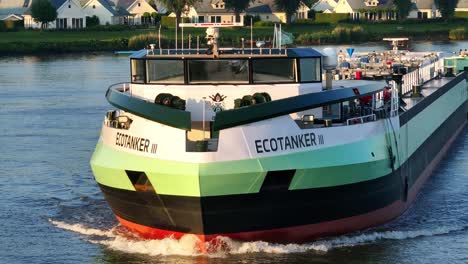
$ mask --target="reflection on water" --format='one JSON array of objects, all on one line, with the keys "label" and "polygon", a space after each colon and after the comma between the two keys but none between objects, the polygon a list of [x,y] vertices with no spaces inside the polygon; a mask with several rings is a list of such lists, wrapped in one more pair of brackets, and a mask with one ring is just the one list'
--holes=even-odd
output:
[{"label": "reflection on water", "polygon": [[[303,245],[279,245],[261,242],[242,243],[226,239],[224,243],[228,246],[209,256],[199,255],[193,246],[194,240],[189,237],[184,240],[146,241],[137,239],[121,230],[95,182],[89,167],[89,160],[99,136],[100,127],[106,110],[110,108],[104,97],[106,89],[111,84],[129,80],[129,66],[127,56],[91,55],[5,57],[0,59],[0,166],[2,170],[2,180],[0,184],[0,263],[272,263],[309,263],[468,263],[468,198],[467,194],[468,186],[468,127],[464,130],[447,157],[441,164],[412,207],[406,214],[390,224],[370,230],[345,236],[324,239]],[[419,43],[412,47],[418,51],[436,50],[455,51],[468,47],[468,41],[445,43],[441,42]],[[356,45],[357,52],[366,49],[384,50],[382,44]],[[343,49],[349,46],[336,46]]]}]

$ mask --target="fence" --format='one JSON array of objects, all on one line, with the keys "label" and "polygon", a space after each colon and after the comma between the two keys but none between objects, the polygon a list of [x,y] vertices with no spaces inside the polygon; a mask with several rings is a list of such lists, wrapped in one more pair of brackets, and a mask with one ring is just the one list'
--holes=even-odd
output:
[{"label": "fence", "polygon": [[445,59],[441,58],[436,61],[429,64],[421,67],[403,76],[402,94],[406,94],[412,91],[412,87],[415,85],[421,85],[437,76],[439,73],[439,71],[443,71],[444,65],[444,60]]}]

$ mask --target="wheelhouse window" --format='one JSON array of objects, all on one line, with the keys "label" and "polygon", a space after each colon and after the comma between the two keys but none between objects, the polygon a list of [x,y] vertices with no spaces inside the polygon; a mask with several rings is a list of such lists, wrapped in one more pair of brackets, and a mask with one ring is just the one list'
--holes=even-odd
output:
[{"label": "wheelhouse window", "polygon": [[131,62],[131,71],[132,83],[144,83],[145,79],[145,61],[143,60],[138,60],[132,59]]},{"label": "wheelhouse window", "polygon": [[303,82],[308,82],[321,81],[321,70],[320,59],[318,58],[303,58],[301,59],[300,60],[300,81]]},{"label": "wheelhouse window", "polygon": [[184,67],[183,60],[147,60],[147,83],[184,83]]},{"label": "wheelhouse window", "polygon": [[212,83],[237,83],[241,84],[249,82],[249,68],[248,60],[240,59],[233,60],[188,60],[188,79],[189,83],[195,84]]},{"label": "wheelhouse window", "polygon": [[253,77],[253,83],[288,83],[296,81],[296,77],[295,59],[283,58],[276,58],[272,59],[252,59]]}]

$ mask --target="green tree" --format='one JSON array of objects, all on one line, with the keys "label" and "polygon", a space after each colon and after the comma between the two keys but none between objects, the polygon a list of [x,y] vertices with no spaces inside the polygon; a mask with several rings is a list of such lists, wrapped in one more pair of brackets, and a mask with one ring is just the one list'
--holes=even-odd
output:
[{"label": "green tree", "polygon": [[34,0],[31,6],[31,15],[33,18],[35,22],[41,23],[41,29],[44,29],[46,27],[47,23],[54,21],[57,17],[57,11],[56,9],[49,0]]},{"label": "green tree", "polygon": [[394,0],[395,5],[397,10],[399,19],[403,20],[407,18],[411,9],[412,4],[411,0]]},{"label": "green tree", "polygon": [[[179,24],[182,20],[181,19],[182,13],[186,11],[189,7],[201,1],[202,0],[160,0],[160,2],[176,15],[176,20]],[[176,26],[179,27],[178,23]]]},{"label": "green tree", "polygon": [[87,16],[86,19],[86,26],[89,27],[94,27],[99,25],[100,23],[100,22],[99,18],[95,15],[94,15],[91,17]]},{"label": "green tree", "polygon": [[144,12],[143,17],[143,21],[145,25],[148,25],[151,20],[151,14],[148,12]]},{"label": "green tree", "polygon": [[238,18],[240,13],[244,12],[249,6],[250,3],[254,1],[255,0],[225,0],[225,5],[226,9],[233,10],[236,16],[236,18]]},{"label": "green tree", "polygon": [[284,11],[286,14],[286,23],[289,24],[291,23],[292,17],[297,11],[301,3],[301,0],[275,0],[275,4],[277,8]]},{"label": "green tree", "polygon": [[442,18],[446,19],[446,20],[453,17],[455,12],[455,9],[457,5],[459,0],[435,0],[435,2],[442,16]]},{"label": "green tree", "polygon": [[152,14],[151,12],[151,17],[152,17],[154,24],[156,24],[160,22],[161,20],[161,15],[159,13],[153,12]]},{"label": "green tree", "polygon": [[149,0],[148,3],[148,4],[156,10],[157,10],[157,8],[156,4],[154,0]]}]

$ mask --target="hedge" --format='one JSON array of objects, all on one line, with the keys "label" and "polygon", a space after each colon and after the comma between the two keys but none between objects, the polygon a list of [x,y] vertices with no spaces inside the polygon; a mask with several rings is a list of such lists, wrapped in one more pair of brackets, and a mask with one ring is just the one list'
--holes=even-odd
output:
[{"label": "hedge", "polygon": [[468,18],[468,11],[456,11],[454,17],[457,18],[466,18],[464,19]]},{"label": "hedge", "polygon": [[[173,27],[175,26],[175,22],[176,18],[175,17],[163,16],[161,18],[161,26],[164,27]],[[182,21],[178,23],[189,23],[190,21],[190,19],[188,18],[182,18]]]},{"label": "hedge", "polygon": [[346,20],[349,18],[349,15],[345,13],[316,13],[315,18],[315,22],[320,23],[337,23],[341,21]]}]

